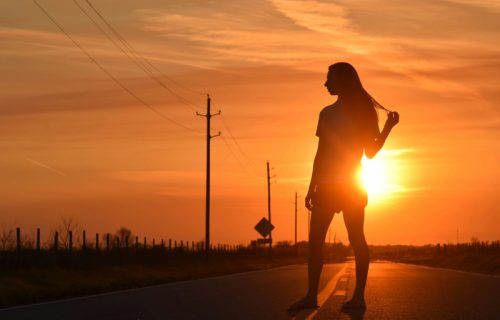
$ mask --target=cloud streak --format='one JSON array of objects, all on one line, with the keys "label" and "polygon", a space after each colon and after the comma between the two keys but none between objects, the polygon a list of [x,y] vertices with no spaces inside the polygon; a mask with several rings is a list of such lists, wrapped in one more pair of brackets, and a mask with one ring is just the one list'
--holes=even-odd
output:
[{"label": "cloud streak", "polygon": [[63,177],[67,177],[68,176],[67,174],[48,165],[34,159],[27,157],[25,157],[26,160],[35,165],[39,167],[47,170],[58,175]]}]

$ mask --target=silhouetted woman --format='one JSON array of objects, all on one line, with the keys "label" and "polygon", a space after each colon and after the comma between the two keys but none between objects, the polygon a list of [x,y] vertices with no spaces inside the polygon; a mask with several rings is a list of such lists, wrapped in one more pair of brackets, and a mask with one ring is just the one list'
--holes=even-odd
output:
[{"label": "silhouetted woman", "polygon": [[[342,211],[350,243],[355,252],[356,272],[356,285],[352,299],[343,304],[343,309],[365,309],[364,293],[369,263],[369,253],[363,230],[364,216],[364,209],[367,204],[367,193],[360,181],[361,160],[363,153],[369,158],[373,158],[382,147],[391,130],[399,121],[399,113],[387,111],[371,97],[363,87],[354,66],[341,62],[330,65],[325,86],[331,95],[338,95],[337,101],[323,109],[320,113],[316,134],[319,138],[318,147],[314,162],[310,186],[305,201],[305,206],[312,211],[310,227],[308,271],[308,291],[306,297],[293,304],[289,309],[317,308],[318,284],[323,265],[323,257],[322,250],[326,234],[334,213]],[[379,131],[376,107],[388,112],[388,117],[382,132]]]}]

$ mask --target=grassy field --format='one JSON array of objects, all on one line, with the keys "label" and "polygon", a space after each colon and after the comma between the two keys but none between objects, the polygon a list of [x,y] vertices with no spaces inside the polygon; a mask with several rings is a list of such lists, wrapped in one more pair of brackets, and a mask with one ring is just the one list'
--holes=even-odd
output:
[{"label": "grassy field", "polygon": [[238,272],[262,269],[285,265],[305,262],[305,258],[283,258],[270,260],[266,258],[260,259],[219,259],[206,262],[202,259],[179,260],[174,263],[145,265],[141,264],[130,264],[119,266],[102,266],[94,268],[79,269],[70,269],[58,267],[22,269],[16,270],[5,270],[0,277],[0,306],[2,307],[71,297],[145,286],[150,285],[233,273]]},{"label": "grassy field", "polygon": [[372,260],[387,260],[396,262],[430,266],[435,267],[455,269],[465,271],[489,274],[500,275],[500,245],[497,241],[492,243],[470,243],[446,245],[410,246],[374,246],[370,248]]}]

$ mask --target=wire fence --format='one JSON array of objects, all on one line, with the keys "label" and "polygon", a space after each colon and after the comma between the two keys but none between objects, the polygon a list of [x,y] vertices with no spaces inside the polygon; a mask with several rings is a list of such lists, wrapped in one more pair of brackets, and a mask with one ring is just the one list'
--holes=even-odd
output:
[{"label": "wire fence", "polygon": [[[7,269],[18,268],[51,267],[85,268],[102,265],[139,264],[146,264],[167,263],[180,260],[202,259],[206,257],[204,241],[194,241],[145,237],[134,235],[127,229],[123,228],[114,233],[95,233],[91,235],[84,230],[75,233],[71,230],[64,232],[56,231],[50,233],[48,238],[43,239],[41,229],[37,228],[33,236],[21,232],[20,227],[14,229],[4,230],[0,233],[0,268]],[[304,241],[294,244],[290,241],[275,242],[271,251],[267,244],[260,244],[256,241],[252,241],[249,245],[219,243],[211,245],[209,255],[211,259],[236,259],[271,258],[275,259],[288,258],[296,258],[305,261],[308,254],[308,243]],[[340,261],[349,255],[349,248],[341,243],[325,244],[325,261]]]}]

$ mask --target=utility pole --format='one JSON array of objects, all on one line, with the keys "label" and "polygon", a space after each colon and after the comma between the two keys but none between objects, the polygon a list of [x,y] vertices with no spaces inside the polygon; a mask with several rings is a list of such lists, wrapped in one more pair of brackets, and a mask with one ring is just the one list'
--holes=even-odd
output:
[{"label": "utility pole", "polygon": [[295,192],[295,199],[294,203],[295,209],[294,211],[295,215],[295,224],[294,237],[295,249],[296,255],[298,251],[296,250],[298,249],[297,246],[297,192]]},{"label": "utility pole", "polygon": [[[270,187],[271,183],[270,178],[270,168],[269,161],[267,161],[267,177],[268,195],[268,218],[270,225],[271,223],[271,198]],[[272,255],[272,235],[270,231],[269,233],[269,238],[270,242],[269,243],[269,247]]]},{"label": "utility pole", "polygon": [[213,138],[221,135],[221,131],[216,135],[211,136],[210,131],[210,121],[212,116],[221,115],[220,109],[217,114],[211,114],[210,107],[211,100],[209,95],[207,93],[207,114],[201,114],[196,111],[196,115],[206,117],[207,121],[206,161],[206,209],[205,232],[205,256],[208,260],[210,249],[210,140]]}]

